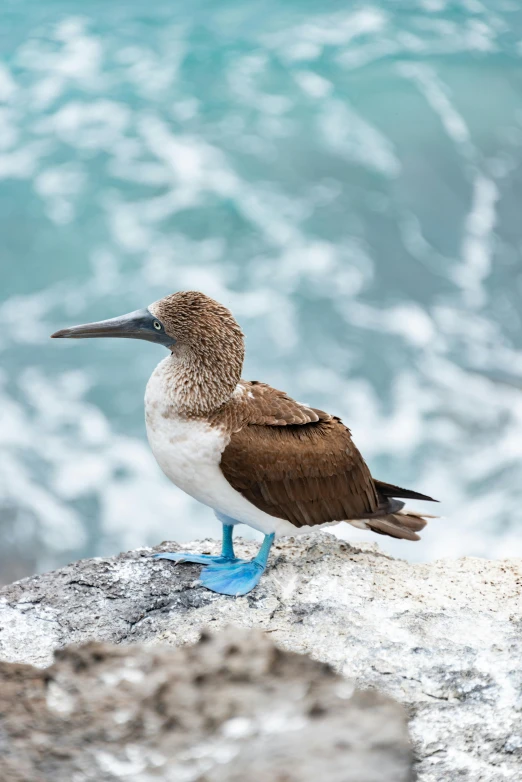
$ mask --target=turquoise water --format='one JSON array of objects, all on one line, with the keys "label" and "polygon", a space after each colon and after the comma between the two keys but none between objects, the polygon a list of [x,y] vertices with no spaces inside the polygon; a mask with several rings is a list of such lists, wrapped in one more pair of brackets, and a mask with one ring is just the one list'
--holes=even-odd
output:
[{"label": "turquoise water", "polygon": [[[272,2],[73,2],[13,0],[0,9],[0,578],[5,580],[82,556],[104,555],[134,546],[218,533],[212,514],[170,486],[155,464],[145,441],[142,400],[145,382],[163,350],[148,344],[122,341],[51,343],[47,335],[61,326],[115,315],[143,306],[176,289],[198,288],[231,306],[247,335],[246,377],[261,379],[345,418],[377,477],[439,496],[445,518],[431,524],[420,545],[378,542],[404,557],[427,559],[465,554],[493,556],[522,553],[522,372],[520,306],[522,287],[522,12],[518,3],[489,0],[352,3]],[[370,538],[349,528],[347,538]]]}]

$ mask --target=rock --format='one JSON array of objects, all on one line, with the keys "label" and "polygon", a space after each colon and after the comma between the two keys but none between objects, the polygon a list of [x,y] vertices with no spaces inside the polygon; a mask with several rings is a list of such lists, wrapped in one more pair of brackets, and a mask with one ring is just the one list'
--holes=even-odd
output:
[{"label": "rock", "polygon": [[327,666],[304,656],[279,650],[261,632],[231,629],[212,636],[204,635],[199,643],[177,649],[106,645],[94,642],[85,646],[58,651],[55,664],[47,670],[0,662],[0,779],[9,782],[96,782],[164,780],[168,782],[318,782],[411,782],[411,754],[404,711],[396,702],[374,691],[357,691]]},{"label": "rock", "polygon": [[[499,782],[519,779],[522,760],[522,561],[467,559],[442,561],[431,564],[412,564],[383,555],[374,545],[352,547],[323,532],[309,537],[281,540],[274,545],[271,567],[254,592],[243,598],[220,597],[197,585],[199,566],[150,560],[151,550],[138,550],[115,558],[80,561],[56,572],[30,578],[0,590],[0,658],[48,666],[55,649],[92,640],[117,643],[140,642],[178,646],[196,641],[202,628],[232,625],[264,629],[280,648],[307,654],[330,665],[360,686],[377,688],[407,705],[410,716],[410,729],[416,749],[418,778],[423,782],[445,782],[459,778],[471,782]],[[189,549],[216,553],[219,544],[206,541],[185,546]],[[256,551],[254,544],[238,543],[238,554],[251,557]],[[155,550],[180,548],[170,542]]]}]

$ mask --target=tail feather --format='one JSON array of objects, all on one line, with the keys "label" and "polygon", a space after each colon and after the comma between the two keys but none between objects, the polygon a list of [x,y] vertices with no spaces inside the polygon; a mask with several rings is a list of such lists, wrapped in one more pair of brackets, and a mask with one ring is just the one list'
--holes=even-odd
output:
[{"label": "tail feather", "polygon": [[378,492],[381,496],[388,498],[400,498],[421,500],[425,501],[438,502],[438,501],[426,495],[417,492],[392,485],[378,480],[374,480],[375,485]]},{"label": "tail feather", "polygon": [[420,540],[418,533],[427,525],[427,519],[436,517],[429,514],[421,514],[407,509],[393,513],[374,518],[367,518],[359,521],[353,525],[361,528],[363,522],[365,528],[379,534],[385,535],[400,539],[404,539],[414,541]]},{"label": "tail feather", "polygon": [[362,518],[349,521],[353,526],[396,538],[414,541],[421,540],[418,534],[426,525],[428,519],[437,517],[429,514],[417,512],[404,507],[405,503],[396,498],[402,498],[436,502],[438,501],[426,495],[376,480],[374,482],[379,499],[379,505],[373,514],[369,514]]}]

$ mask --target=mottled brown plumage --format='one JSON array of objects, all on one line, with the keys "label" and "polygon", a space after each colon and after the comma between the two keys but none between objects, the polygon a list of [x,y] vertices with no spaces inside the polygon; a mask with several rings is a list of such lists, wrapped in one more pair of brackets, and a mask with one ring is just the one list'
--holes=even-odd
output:
[{"label": "mottled brown plumage", "polygon": [[255,506],[273,516],[287,520],[297,527],[312,526],[336,521],[364,519],[367,527],[378,533],[418,540],[416,532],[424,527],[426,522],[418,515],[400,513],[404,504],[392,499],[393,495],[406,496],[416,495],[419,500],[431,498],[373,480],[367,465],[352,440],[350,430],[336,417],[294,401],[284,393],[261,383],[242,380],[233,398],[210,416],[211,423],[224,429],[231,438],[222,455],[221,468],[228,482]]},{"label": "mottled brown plumage", "polygon": [[198,291],[184,291],[170,295],[150,305],[149,309],[163,324],[167,333],[175,339],[176,343],[171,349],[174,360],[172,367],[172,387],[176,389],[175,412],[189,417],[201,417],[207,415],[231,398],[240,378],[244,357],[244,341],[241,329],[227,308]]}]

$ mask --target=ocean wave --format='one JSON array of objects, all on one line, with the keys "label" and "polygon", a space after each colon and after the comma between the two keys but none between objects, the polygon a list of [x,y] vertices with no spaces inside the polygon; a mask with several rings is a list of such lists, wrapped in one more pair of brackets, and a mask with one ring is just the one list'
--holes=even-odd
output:
[{"label": "ocean wave", "polygon": [[[326,13],[303,2],[278,10],[198,3],[181,14],[161,4],[144,15],[128,4],[123,19],[115,7],[86,4],[79,18],[68,3],[50,3],[44,20],[29,0],[1,13],[13,34],[10,54],[0,69],[0,218],[2,222],[0,329],[0,527],[6,559],[30,553],[32,567],[42,569],[81,555],[99,555],[168,538],[187,539],[217,532],[213,516],[169,484],[153,461],[144,437],[142,398],[145,381],[159,355],[149,345],[51,345],[47,336],[60,325],[114,315],[146,304],[175,289],[198,288],[231,306],[247,334],[247,373],[343,416],[377,476],[440,497],[442,518],[429,524],[421,543],[408,548],[382,538],[378,544],[405,557],[519,554],[521,462],[520,229],[519,219],[522,100],[516,88],[521,53],[516,41],[522,25],[518,11],[491,3],[407,2]],[[335,532],[353,539],[366,535],[341,526]]]}]

